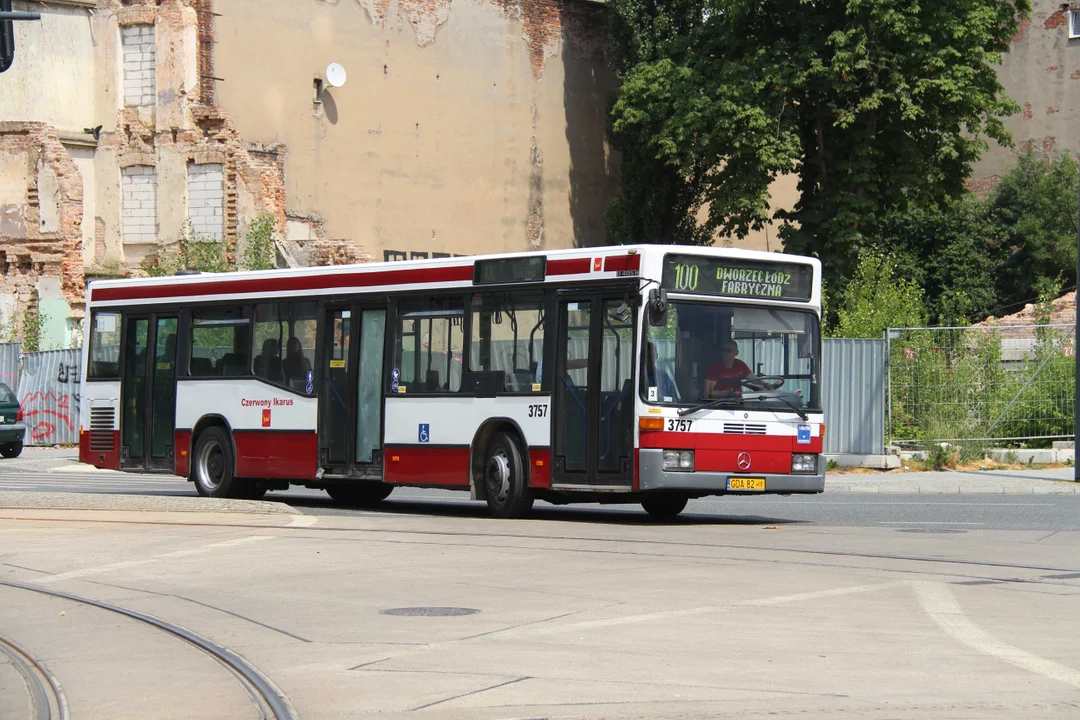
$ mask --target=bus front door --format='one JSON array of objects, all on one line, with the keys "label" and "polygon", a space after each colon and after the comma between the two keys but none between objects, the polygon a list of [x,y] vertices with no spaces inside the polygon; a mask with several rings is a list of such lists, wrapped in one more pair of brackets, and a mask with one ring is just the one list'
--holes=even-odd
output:
[{"label": "bus front door", "polygon": [[375,479],[381,478],[382,456],[382,381],[386,315],[386,309],[342,306],[326,308],[322,344],[322,386],[319,393],[319,423],[320,465],[327,475]]},{"label": "bus front door", "polygon": [[632,485],[633,359],[633,311],[625,297],[597,293],[559,297],[558,303],[558,334],[556,348],[556,374],[553,379],[552,448],[553,486],[628,486]]},{"label": "bus front door", "polygon": [[122,370],[121,454],[120,465],[123,470],[173,471],[175,466],[174,452],[176,398],[178,316],[125,316]]}]

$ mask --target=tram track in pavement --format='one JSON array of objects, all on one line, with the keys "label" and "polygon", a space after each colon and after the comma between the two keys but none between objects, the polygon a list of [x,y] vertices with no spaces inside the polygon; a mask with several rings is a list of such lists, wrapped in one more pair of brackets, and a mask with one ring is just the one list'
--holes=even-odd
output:
[{"label": "tram track in pavement", "polygon": [[29,698],[30,720],[68,720],[69,712],[66,698],[59,683],[45,665],[20,645],[8,638],[0,635],[0,652],[8,658],[16,670],[22,677],[27,687]]},{"label": "tram track in pavement", "polygon": [[[297,716],[285,694],[263,673],[235,652],[183,627],[143,613],[106,602],[64,592],[37,587],[31,584],[0,579],[0,586],[31,592],[86,605],[117,614],[150,626],[173,636],[197,648],[228,669],[251,696],[255,705],[266,720],[297,720]],[[48,698],[41,675],[56,694],[61,712],[58,720],[67,720],[67,706],[59,687],[41,664],[37,662],[18,646],[0,637],[0,648],[13,662],[27,681],[33,684],[31,690],[38,713],[35,720],[51,720],[52,716],[47,701],[45,714],[41,714],[41,697]]]}]

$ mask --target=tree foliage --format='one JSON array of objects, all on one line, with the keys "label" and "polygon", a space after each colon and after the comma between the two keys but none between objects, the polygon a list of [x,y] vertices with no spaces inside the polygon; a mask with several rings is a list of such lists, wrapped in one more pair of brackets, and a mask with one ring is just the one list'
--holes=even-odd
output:
[{"label": "tree foliage", "polygon": [[1003,177],[990,196],[987,211],[999,234],[994,249],[999,265],[997,289],[1001,304],[1026,303],[1036,295],[1039,282],[1058,280],[1070,287],[1076,284],[1077,249],[1077,199],[1080,194],[1080,176],[1076,162],[1067,152],[1049,163],[1040,155],[1028,151],[1020,154],[1017,165]]},{"label": "tree foliage", "polygon": [[892,258],[876,250],[867,250],[863,254],[851,281],[847,286],[837,313],[837,321],[834,335],[838,337],[857,338],[881,338],[886,328],[920,327],[925,325],[927,318],[924,306],[924,292],[914,280],[896,277],[894,262]]},{"label": "tree foliage", "polygon": [[1076,279],[1077,198],[1080,193],[1080,174],[1075,161],[1066,154],[1052,161],[1026,150],[985,200],[969,195],[928,207],[914,207],[888,214],[882,221],[878,247],[895,254],[897,273],[916,282],[925,292],[928,312],[932,321],[947,325],[964,324],[965,320],[979,321],[990,315],[1008,314],[1046,294],[1048,287],[1072,288]]},{"label": "tree foliage", "polygon": [[[660,204],[671,190],[670,214],[690,216],[706,205],[709,210],[698,239],[726,233],[742,237],[774,216],[786,222],[782,232],[788,251],[820,255],[833,278],[848,278],[861,249],[875,240],[882,215],[915,204],[933,204],[961,194],[972,163],[992,139],[1006,145],[1010,140],[1001,119],[1019,109],[1004,94],[994,68],[1031,4],[1026,0],[802,0],[798,3],[775,0],[688,0],[671,4],[677,12],[654,0],[611,0],[614,45],[622,84],[612,110],[612,138],[623,154],[624,174],[640,179],[651,162],[674,172],[678,182],[654,198]],[[613,223],[635,241],[680,242],[687,235],[678,221],[655,226],[656,207],[637,201],[642,191],[635,179],[615,204],[621,213],[645,216]],[[798,174],[800,199],[792,212],[774,212],[769,204],[768,184],[785,172]],[[654,236],[633,233],[651,228],[660,232]]]}]

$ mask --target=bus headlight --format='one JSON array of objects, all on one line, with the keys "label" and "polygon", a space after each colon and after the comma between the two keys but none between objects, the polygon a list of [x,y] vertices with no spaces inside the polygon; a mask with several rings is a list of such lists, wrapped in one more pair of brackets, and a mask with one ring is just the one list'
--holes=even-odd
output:
[{"label": "bus headlight", "polygon": [[663,457],[663,468],[667,471],[694,471],[694,451],[684,450],[665,450]]},{"label": "bus headlight", "polygon": [[817,456],[813,454],[793,454],[792,461],[792,473],[815,474],[817,467]]}]

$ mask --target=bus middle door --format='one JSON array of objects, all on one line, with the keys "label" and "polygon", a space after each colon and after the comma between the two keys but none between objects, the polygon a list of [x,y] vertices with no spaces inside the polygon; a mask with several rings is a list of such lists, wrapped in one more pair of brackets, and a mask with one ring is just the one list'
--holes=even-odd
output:
[{"label": "bus middle door", "polygon": [[383,407],[382,386],[386,315],[386,309],[351,306],[328,306],[325,310],[323,329],[321,371],[322,377],[319,392],[319,431],[320,465],[328,475],[370,478],[381,478],[382,449],[382,417]]}]

